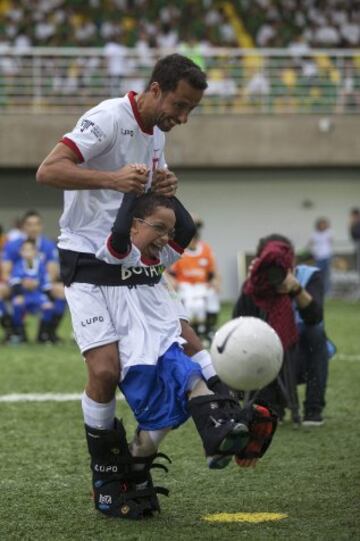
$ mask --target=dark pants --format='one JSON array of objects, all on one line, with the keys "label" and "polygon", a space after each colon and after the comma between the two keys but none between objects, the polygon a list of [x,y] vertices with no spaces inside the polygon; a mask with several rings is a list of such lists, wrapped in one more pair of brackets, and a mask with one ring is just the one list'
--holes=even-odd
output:
[{"label": "dark pants", "polygon": [[[258,396],[272,407],[281,418],[283,416],[285,407],[292,407],[296,410],[297,395],[296,394],[295,384],[306,384],[304,407],[304,416],[308,415],[312,413],[320,413],[325,405],[325,396],[328,372],[328,366],[329,356],[327,348],[327,341],[325,333],[321,325],[314,326],[303,326],[300,336],[299,342],[290,350],[286,352],[286,368],[285,363],[280,373],[280,378],[286,388],[284,393],[279,384],[279,380],[275,380],[261,391]],[[292,379],[294,385],[289,385]]]},{"label": "dark pants", "polygon": [[328,373],[328,368],[329,356],[327,348],[327,339],[323,327],[319,325],[313,326],[304,326],[300,336],[300,340],[298,346],[297,373],[297,382],[306,384],[304,407],[305,415],[308,413],[320,413],[325,405],[325,397]]}]

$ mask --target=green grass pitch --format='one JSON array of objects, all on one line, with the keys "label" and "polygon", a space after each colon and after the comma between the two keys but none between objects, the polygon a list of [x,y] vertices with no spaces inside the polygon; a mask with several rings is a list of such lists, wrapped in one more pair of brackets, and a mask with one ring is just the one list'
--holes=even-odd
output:
[{"label": "green grass pitch", "polygon": [[[168,436],[161,449],[173,459],[169,474],[154,473],[156,483],[170,488],[170,498],[161,497],[162,511],[159,517],[137,523],[107,518],[94,512],[90,496],[90,474],[83,430],[80,402],[0,402],[0,539],[5,540],[131,541],[208,540],[224,541],[237,540],[339,540],[359,539],[360,454],[359,450],[360,316],[359,304],[329,300],[326,309],[326,324],[329,335],[337,345],[338,354],[331,362],[327,398],[326,423],[323,427],[294,429],[289,421],[279,428],[268,453],[254,470],[242,470],[232,463],[224,471],[208,471],[200,443],[191,421]],[[68,317],[60,329],[66,343],[60,346],[0,346],[0,396],[15,393],[81,393],[86,375],[81,357],[71,339],[70,325]],[[202,517],[217,513],[250,513],[255,521],[256,513],[279,513],[287,516],[277,521],[253,522],[206,522]],[[135,426],[131,414],[123,401],[118,402],[118,415],[123,417],[130,436]],[[230,306],[223,306],[222,323],[229,318]],[[34,333],[34,321],[30,321],[30,334]]]}]

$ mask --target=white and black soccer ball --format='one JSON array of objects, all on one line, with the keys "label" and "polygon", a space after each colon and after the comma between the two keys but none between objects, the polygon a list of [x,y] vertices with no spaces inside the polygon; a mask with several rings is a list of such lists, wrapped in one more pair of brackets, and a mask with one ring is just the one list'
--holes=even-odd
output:
[{"label": "white and black soccer ball", "polygon": [[272,327],[262,320],[254,317],[239,317],[224,324],[216,333],[211,346],[211,354],[215,370],[222,381],[235,390],[250,391],[261,389],[276,378],[281,368],[283,360],[283,350],[281,342],[277,334]]}]

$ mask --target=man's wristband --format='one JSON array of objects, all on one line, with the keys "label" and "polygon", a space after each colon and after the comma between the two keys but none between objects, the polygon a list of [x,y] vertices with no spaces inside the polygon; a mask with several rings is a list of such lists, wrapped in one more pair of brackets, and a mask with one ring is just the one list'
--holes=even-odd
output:
[{"label": "man's wristband", "polygon": [[298,296],[303,290],[303,287],[300,285],[294,289],[288,293],[291,298],[294,298]]}]

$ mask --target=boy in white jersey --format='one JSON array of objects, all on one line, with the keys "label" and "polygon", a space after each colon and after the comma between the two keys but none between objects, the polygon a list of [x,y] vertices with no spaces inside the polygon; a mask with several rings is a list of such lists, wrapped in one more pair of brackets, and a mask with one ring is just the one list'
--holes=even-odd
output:
[{"label": "boy in white jersey", "polygon": [[[103,513],[122,517],[124,507],[127,518],[131,512],[135,517],[140,508],[145,515],[159,508],[149,473],[149,468],[162,439],[170,429],[178,426],[192,416],[202,440],[209,467],[218,469],[226,466],[234,455],[240,456],[249,439],[247,423],[252,421],[253,413],[251,409],[242,409],[226,388],[219,388],[213,393],[204,382],[199,365],[184,353],[181,346],[183,342],[178,316],[168,293],[152,270],[159,265],[168,266],[178,259],[194,234],[194,225],[190,216],[178,200],[150,193],[138,199],[133,195],[127,193],[120,208],[111,233],[103,247],[96,253],[97,257],[117,267],[121,266],[124,281],[132,274],[143,277],[142,283],[123,287],[125,291],[114,299],[113,317],[119,327],[126,327],[127,336],[119,344],[122,367],[120,387],[133,411],[138,423],[138,429],[130,446],[131,458],[126,448],[126,437],[122,424],[118,420],[113,430],[102,431],[86,426],[89,450],[92,459],[95,505]],[[112,456],[108,452],[108,439],[122,442],[119,453]],[[136,503],[131,493],[132,483],[143,484],[145,493],[137,490]],[[134,470],[129,472],[123,465],[126,458]],[[116,470],[116,474],[103,474]]]}]

